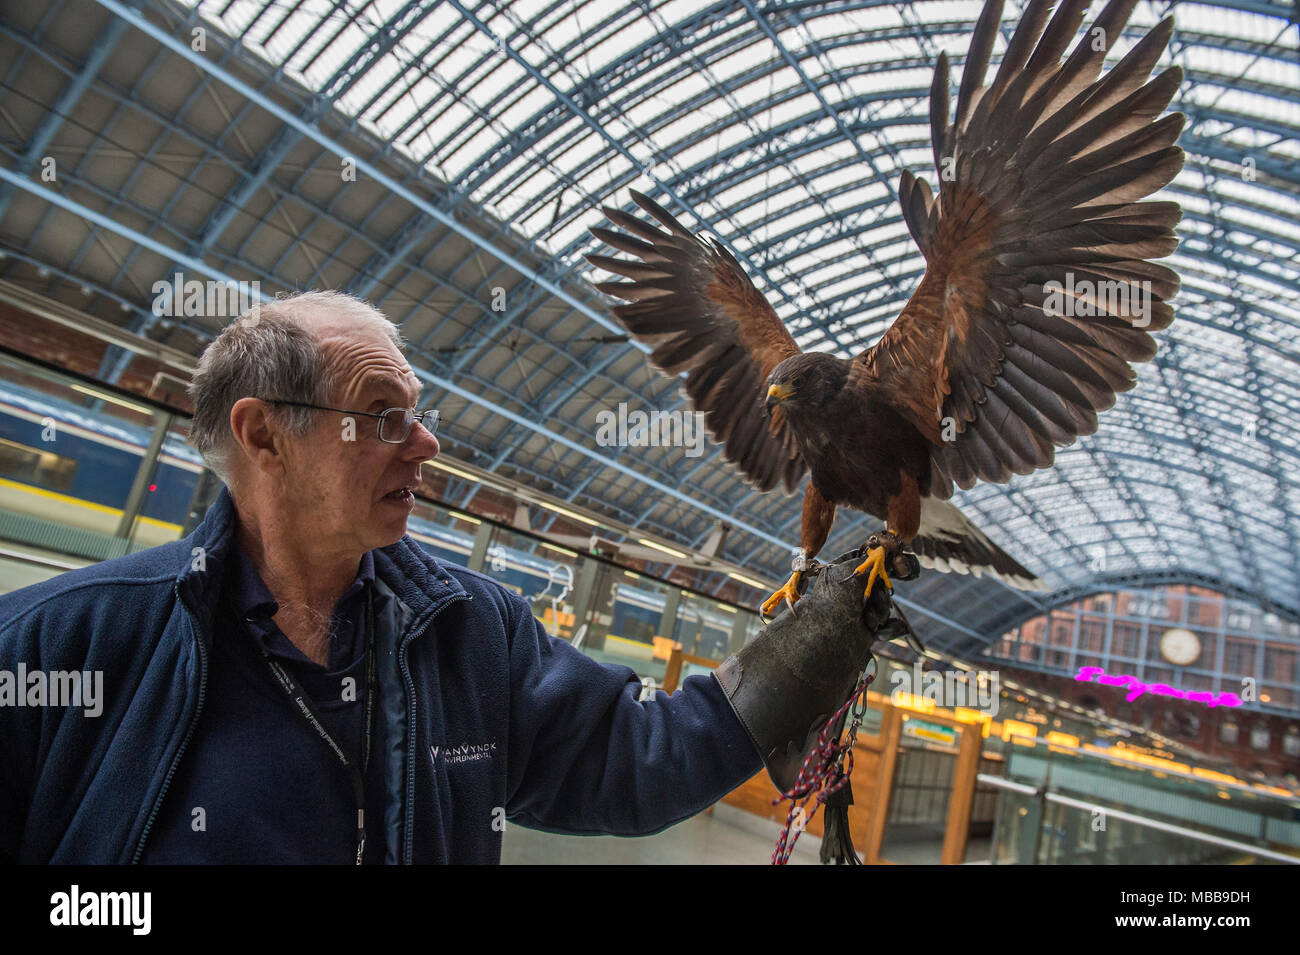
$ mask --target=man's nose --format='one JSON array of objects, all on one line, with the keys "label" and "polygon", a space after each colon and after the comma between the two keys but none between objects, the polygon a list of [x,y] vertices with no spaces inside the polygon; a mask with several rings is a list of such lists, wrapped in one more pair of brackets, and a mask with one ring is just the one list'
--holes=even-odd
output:
[{"label": "man's nose", "polygon": [[414,423],[406,441],[403,446],[403,457],[423,461],[433,459],[440,452],[440,445],[435,435],[428,431],[422,423]]}]

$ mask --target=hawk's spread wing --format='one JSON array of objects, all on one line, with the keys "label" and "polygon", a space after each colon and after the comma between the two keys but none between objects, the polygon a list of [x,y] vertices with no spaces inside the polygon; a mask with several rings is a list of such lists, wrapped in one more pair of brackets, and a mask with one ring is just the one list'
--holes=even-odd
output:
[{"label": "hawk's spread wing", "polygon": [[943,498],[982,479],[999,482],[1052,464],[1056,448],[1097,430],[1097,414],[1137,382],[1130,363],[1151,360],[1157,348],[1149,332],[1169,326],[1179,281],[1172,269],[1146,261],[1175,251],[1178,204],[1139,201],[1170,182],[1183,165],[1183,152],[1175,144],[1185,118],[1179,113],[1159,119],[1182,80],[1176,66],[1147,81],[1173,30],[1169,18],[1150,31],[1100,80],[1105,53],[1119,36],[1137,0],[1112,0],[1063,62],[1090,0],[1066,0],[1053,17],[1051,0],[1033,0],[1017,26],[991,86],[983,86],[1003,3],[987,2],[975,30],[959,93],[955,121],[948,124],[948,64],[941,54],[931,92],[932,140],[941,189],[936,201],[927,183],[905,172],[899,188],[904,217],[927,262],[926,274],[904,311],[879,342],[855,360],[853,375],[867,375],[933,444],[930,493]]},{"label": "hawk's spread wing", "polygon": [[618,320],[639,340],[654,347],[649,360],[666,375],[685,374],[684,388],[694,409],[704,414],[705,427],[724,448],[724,458],[735,464],[758,489],[766,492],[781,483],[791,492],[807,469],[779,408],[769,422],[764,413],[764,381],[779,362],[800,352],[793,338],[730,252],[718,243],[699,240],[653,200],[633,190],[635,202],[668,229],[667,233],[619,210],[604,208],[605,216],[632,236],[597,227],[589,231],[612,247],[640,258],[640,263],[596,254],[585,256],[593,265],[633,280],[597,284],[595,288],[631,303],[611,308]]}]

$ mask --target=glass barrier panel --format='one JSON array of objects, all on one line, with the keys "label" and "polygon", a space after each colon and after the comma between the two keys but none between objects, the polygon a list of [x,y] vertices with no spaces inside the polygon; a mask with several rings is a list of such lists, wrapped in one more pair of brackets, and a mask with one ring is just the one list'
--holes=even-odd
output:
[{"label": "glass barrier panel", "polygon": [[922,714],[903,712],[902,716],[902,736],[893,778],[887,821],[880,853],[882,859],[901,864],[939,864],[941,860],[958,751],[959,730],[936,722],[928,722]]},{"label": "glass barrier panel", "polygon": [[173,421],[169,427],[153,469],[131,533],[132,549],[144,549],[179,539],[194,495],[205,468],[199,453],[186,443],[189,431],[189,421]]},{"label": "glass barrier panel", "polygon": [[[575,627],[574,587],[581,558],[574,552],[501,527],[493,527],[487,545],[482,571],[524,598],[551,635],[566,639],[573,639]],[[453,532],[461,537],[461,546],[471,551],[477,527],[468,516],[457,518],[448,513],[444,519],[465,529]],[[468,560],[468,554],[460,559]]]},{"label": "glass barrier panel", "polygon": [[990,861],[994,864],[1034,864],[1037,847],[1037,834],[1041,824],[1042,804],[1040,799],[1031,795],[1002,789],[998,796],[998,807],[995,814],[995,827]]},{"label": "glass barrier panel", "polygon": [[127,499],[154,432],[154,414],[150,407],[0,355],[0,538],[56,552],[100,560],[126,553],[128,542],[117,534]]},{"label": "glass barrier panel", "polygon": [[678,607],[674,639],[681,644],[684,654],[722,661],[728,656],[732,630],[736,623],[736,610],[713,599],[683,592]]},{"label": "glass barrier panel", "polygon": [[407,523],[407,533],[425,550],[441,563],[469,567],[476,538],[482,522],[478,519],[429,502],[417,499]]},{"label": "glass barrier panel", "polygon": [[628,666],[643,679],[653,680],[656,686],[662,686],[673,644],[660,630],[663,616],[669,602],[670,586],[640,574],[598,561],[592,561],[595,565],[591,610],[588,615],[590,632],[581,649],[596,660]]}]

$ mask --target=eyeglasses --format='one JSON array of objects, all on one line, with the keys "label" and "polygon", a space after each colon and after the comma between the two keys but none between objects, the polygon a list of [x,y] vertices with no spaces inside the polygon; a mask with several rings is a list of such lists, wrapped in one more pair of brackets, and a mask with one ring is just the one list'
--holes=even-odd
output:
[{"label": "eyeglasses", "polygon": [[440,418],[440,412],[436,409],[431,409],[420,412],[410,408],[390,408],[378,413],[345,410],[300,402],[276,399],[261,399],[272,404],[288,405],[328,411],[349,415],[360,415],[379,418],[378,437],[382,442],[400,445],[406,441],[414,424],[419,421],[430,434],[435,434]]}]

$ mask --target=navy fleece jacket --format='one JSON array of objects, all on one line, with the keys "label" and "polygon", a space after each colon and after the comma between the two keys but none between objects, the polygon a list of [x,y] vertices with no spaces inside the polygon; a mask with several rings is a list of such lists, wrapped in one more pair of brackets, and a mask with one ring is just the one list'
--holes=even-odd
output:
[{"label": "navy fleece jacket", "polygon": [[[641,684],[631,668],[598,663],[546,633],[521,598],[483,575],[436,561],[407,536],[374,554],[382,713],[386,732],[384,829],[388,863],[499,863],[504,821],[562,833],[651,834],[700,811],[762,768],[762,760],[713,676],[687,677],[677,692],[640,703]],[[0,706],[0,860],[30,863],[137,863],[201,714],[213,641],[237,638],[214,620],[234,529],[233,503],[224,488],[198,528],[187,539],[78,570],[0,597],[0,671],[102,673],[102,713],[91,716],[86,706]]]}]

